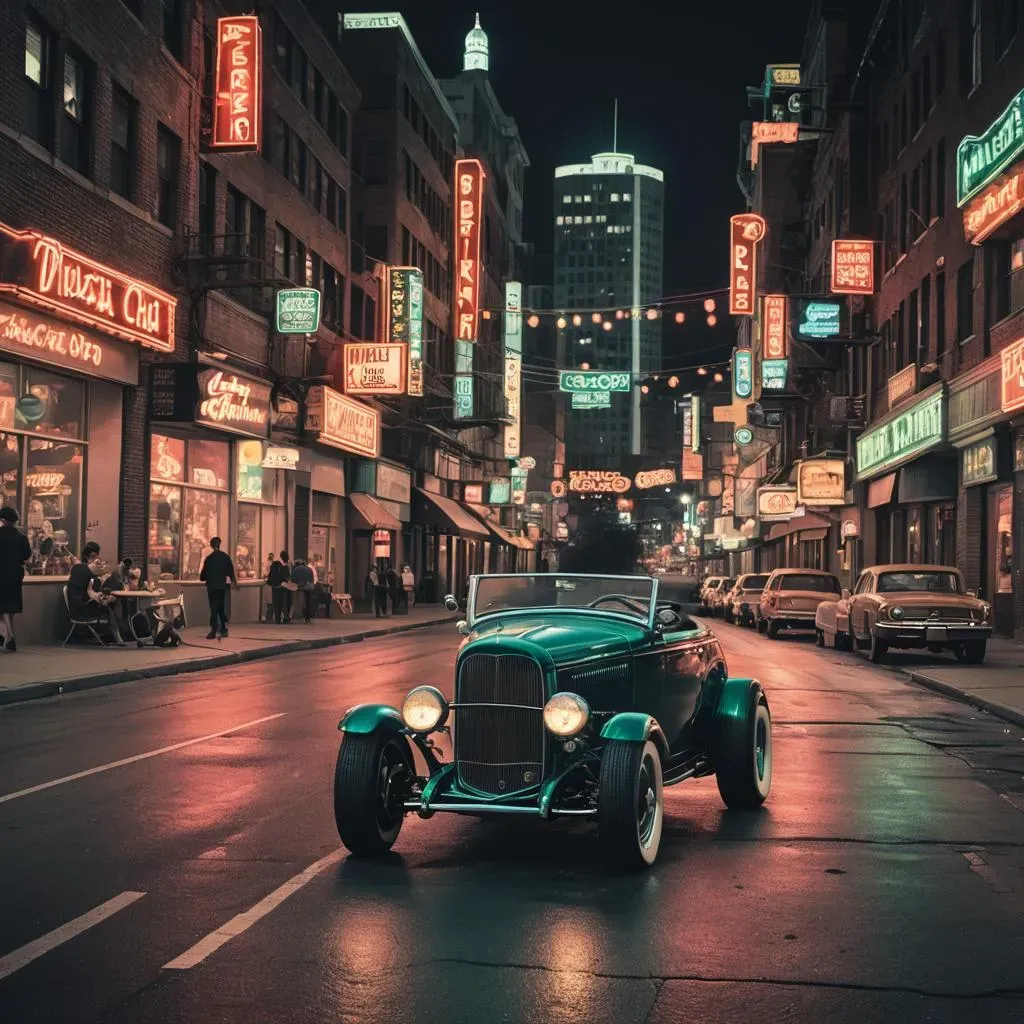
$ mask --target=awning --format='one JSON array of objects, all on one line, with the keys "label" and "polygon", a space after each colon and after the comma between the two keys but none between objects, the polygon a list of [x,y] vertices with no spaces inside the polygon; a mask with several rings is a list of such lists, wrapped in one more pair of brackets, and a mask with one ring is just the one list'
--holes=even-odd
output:
[{"label": "awning", "polygon": [[355,514],[354,528],[367,530],[382,529],[401,532],[402,528],[401,522],[385,509],[381,505],[373,496],[365,493],[356,492],[348,495]]},{"label": "awning", "polygon": [[478,517],[497,539],[509,546],[530,550],[534,549],[534,542],[523,536],[513,534],[491,517],[490,510],[484,506],[469,503],[465,505]]},{"label": "awning", "polygon": [[891,473],[870,482],[868,487],[867,506],[871,510],[891,503],[896,481],[896,473]]},{"label": "awning", "polygon": [[425,525],[434,526],[447,535],[459,535],[476,539],[489,539],[491,535],[487,528],[455,500],[415,487],[412,514],[415,520]]},{"label": "awning", "polygon": [[[815,515],[805,515],[774,524],[767,538],[768,543],[794,533],[801,533],[813,531],[823,531],[821,535],[822,538],[826,535],[831,525],[829,521]],[[822,539],[817,538],[804,537],[801,539]]]}]

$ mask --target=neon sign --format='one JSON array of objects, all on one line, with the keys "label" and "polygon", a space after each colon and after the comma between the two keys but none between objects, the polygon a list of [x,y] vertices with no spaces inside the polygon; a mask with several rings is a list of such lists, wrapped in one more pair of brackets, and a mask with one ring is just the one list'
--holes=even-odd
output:
[{"label": "neon sign", "polygon": [[1012,412],[1024,407],[1024,337],[1003,350],[1001,354],[1001,408],[1003,412]]},{"label": "neon sign", "polygon": [[317,435],[320,442],[373,459],[378,458],[380,445],[380,418],[377,411],[326,386],[318,385],[310,389],[306,402],[305,421],[306,429]]},{"label": "neon sign", "polygon": [[795,299],[794,304],[796,308],[793,319],[793,335],[801,340],[812,341],[836,337],[840,334],[841,324],[841,307],[840,302],[800,297]]},{"label": "neon sign", "polygon": [[344,369],[345,393],[352,394],[400,395],[405,393],[407,356],[405,344],[350,344],[344,344],[343,364]]},{"label": "neon sign", "polygon": [[276,310],[275,325],[278,333],[297,334],[315,333],[319,329],[321,314],[321,292],[314,288],[280,289],[276,294]]},{"label": "neon sign", "polygon": [[248,15],[218,18],[217,23],[212,139],[212,147],[244,151],[259,151],[261,142],[262,76],[262,35],[258,17]]},{"label": "neon sign", "polygon": [[455,225],[456,265],[456,338],[460,341],[474,342],[478,340],[478,322],[481,268],[480,257],[482,204],[485,173],[479,159],[458,159],[455,165],[455,191],[456,221]]},{"label": "neon sign", "polygon": [[761,145],[780,143],[792,144],[798,141],[799,127],[798,122],[771,122],[753,122],[752,126],[751,147],[751,166],[756,168],[758,161],[758,150]]},{"label": "neon sign", "polygon": [[762,359],[767,360],[785,359],[788,354],[787,319],[787,295],[766,295],[763,300],[762,343]]},{"label": "neon sign", "polygon": [[521,357],[508,352],[505,361],[504,388],[507,415],[511,421],[504,429],[504,458],[516,458],[520,455],[521,437]]},{"label": "neon sign", "polygon": [[981,136],[964,136],[957,149],[957,206],[961,207],[971,198],[991,182],[1024,151],[1024,89],[1014,97],[1008,106]]},{"label": "neon sign", "polygon": [[730,218],[731,243],[730,248],[730,302],[729,311],[731,315],[753,316],[756,288],[756,249],[766,230],[765,220],[756,213],[743,213]]},{"label": "neon sign", "polygon": [[579,493],[623,493],[629,490],[631,485],[630,479],[615,471],[570,470],[569,475],[568,490]]},{"label": "neon sign", "polygon": [[385,279],[388,288],[386,320],[387,341],[408,344],[408,395],[423,396],[423,272],[417,267],[387,267]]},{"label": "neon sign", "polygon": [[788,358],[784,359],[762,360],[761,368],[762,372],[762,390],[785,390],[788,378]]},{"label": "neon sign", "polygon": [[979,245],[1003,224],[1018,213],[1024,205],[1024,161],[1002,176],[975,197],[964,210],[963,216],[965,239],[970,244]]},{"label": "neon sign", "polygon": [[733,356],[733,385],[735,397],[739,399],[748,399],[752,397],[753,389],[753,358],[751,349],[736,349]]},{"label": "neon sign", "polygon": [[270,389],[268,385],[219,370],[205,369],[198,373],[199,403],[196,422],[245,433],[254,433],[264,437],[267,433],[270,415]]},{"label": "neon sign", "polygon": [[644,490],[659,486],[671,485],[676,483],[676,474],[673,468],[664,468],[654,470],[637,472],[633,482],[637,488]]},{"label": "neon sign", "polygon": [[560,376],[560,390],[564,392],[576,393],[591,392],[629,392],[631,385],[631,374],[627,372],[589,372],[561,371]]},{"label": "neon sign", "polygon": [[831,292],[835,294],[854,294],[869,295],[874,292],[874,241],[866,240],[834,239],[832,245]]},{"label": "neon sign", "polygon": [[113,336],[168,353],[174,350],[174,319],[177,300],[163,291],[121,273],[62,245],[59,241],[35,231],[19,231],[0,223],[0,292],[10,292],[23,302],[55,312],[65,317]]}]

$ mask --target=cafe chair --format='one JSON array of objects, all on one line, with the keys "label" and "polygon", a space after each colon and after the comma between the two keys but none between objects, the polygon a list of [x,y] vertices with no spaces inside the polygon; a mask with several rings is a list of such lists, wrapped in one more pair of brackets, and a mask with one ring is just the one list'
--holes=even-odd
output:
[{"label": "cafe chair", "polygon": [[89,615],[77,618],[70,608],[68,597],[68,589],[66,585],[61,588],[71,627],[61,647],[65,647],[77,629],[86,629],[101,646],[105,646],[105,642],[96,628],[100,626],[107,627],[108,619],[104,616]]},{"label": "cafe chair", "polygon": [[342,594],[335,593],[331,596],[337,604],[339,609],[343,615],[348,614],[353,614],[353,607],[351,595],[346,593]]}]

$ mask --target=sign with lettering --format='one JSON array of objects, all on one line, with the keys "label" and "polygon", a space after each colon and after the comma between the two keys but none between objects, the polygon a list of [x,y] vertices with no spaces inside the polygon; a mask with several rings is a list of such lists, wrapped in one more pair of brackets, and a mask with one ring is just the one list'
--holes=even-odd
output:
[{"label": "sign with lettering", "polygon": [[756,121],[752,123],[751,146],[751,166],[756,168],[758,161],[758,150],[761,145],[780,143],[794,143],[798,141],[800,125],[796,122],[766,122]]},{"label": "sign with lettering", "polygon": [[641,490],[646,490],[658,486],[668,486],[676,483],[676,471],[670,467],[638,472],[634,479],[635,487]]},{"label": "sign with lettering", "polygon": [[301,456],[299,449],[287,446],[269,445],[265,450],[261,464],[262,468],[273,469],[296,470]]},{"label": "sign with lettering", "polygon": [[405,344],[378,344],[346,343],[344,347],[344,381],[346,394],[400,395],[405,393],[407,361],[407,348]]},{"label": "sign with lettering", "polygon": [[511,422],[504,424],[504,456],[509,459],[516,458],[520,455],[521,435],[521,374],[522,360],[519,355],[506,352],[504,380],[504,392],[506,403],[506,415]]},{"label": "sign with lettering", "polygon": [[751,399],[753,391],[753,354],[751,349],[736,349],[733,354],[733,392],[735,397],[742,400]]},{"label": "sign with lettering", "polygon": [[703,479],[703,457],[702,453],[689,450],[684,450],[682,454],[682,479],[685,481],[699,481]]},{"label": "sign with lettering", "polygon": [[1003,412],[1012,412],[1024,407],[1024,337],[1002,350],[1001,356],[1002,365],[1001,386],[1001,408]]},{"label": "sign with lettering", "polygon": [[630,479],[617,472],[611,471],[579,470],[569,470],[568,490],[580,493],[624,493],[630,490],[631,484]]},{"label": "sign with lettering", "polygon": [[962,478],[964,486],[970,486],[990,482],[998,479],[996,456],[996,437],[989,437],[966,447],[962,450]]},{"label": "sign with lettering", "polygon": [[946,404],[944,390],[937,390],[906,409],[901,414],[861,435],[857,441],[856,461],[858,478],[862,480],[891,468],[943,442],[946,434]]},{"label": "sign with lettering", "polygon": [[484,503],[484,483],[465,483],[463,486],[463,499],[466,503],[479,505]]},{"label": "sign with lettering", "polygon": [[516,505],[525,505],[527,490],[528,471],[521,468],[512,468],[510,475],[510,483],[512,503]]},{"label": "sign with lettering", "polygon": [[762,390],[782,391],[786,389],[788,378],[788,359],[763,360],[761,365],[762,373]]},{"label": "sign with lettering", "polygon": [[560,376],[560,390],[564,392],[576,393],[587,392],[627,392],[631,389],[631,374],[627,372],[595,372],[561,371]]},{"label": "sign with lettering", "polygon": [[36,231],[19,231],[0,223],[0,293],[11,293],[21,302],[54,312],[65,318],[123,340],[134,342],[159,351],[170,352],[174,350],[176,299],[163,291],[95,261]]},{"label": "sign with lettering", "polygon": [[462,419],[472,417],[474,404],[474,378],[469,374],[456,374],[454,378],[454,419]]},{"label": "sign with lettering", "polygon": [[765,486],[757,489],[757,517],[766,522],[779,521],[787,521],[795,516],[798,502],[797,497],[797,491],[795,487],[787,487]]},{"label": "sign with lettering", "polygon": [[218,149],[232,149],[238,151],[259,151],[261,145],[262,81],[262,34],[258,17],[253,14],[218,18],[216,32],[216,53],[214,83],[212,146]]},{"label": "sign with lettering", "polygon": [[343,29],[374,29],[399,28],[403,23],[402,15],[397,13],[345,13],[343,20]]},{"label": "sign with lettering", "polygon": [[817,341],[839,336],[841,328],[841,304],[837,301],[815,298],[795,297],[791,305],[792,309],[791,328],[794,337],[804,341]]},{"label": "sign with lettering", "polygon": [[767,360],[776,360],[785,359],[788,355],[787,314],[787,295],[764,295],[762,306],[762,359]]},{"label": "sign with lettering", "polygon": [[263,438],[268,435],[270,419],[270,384],[217,368],[201,368],[197,373],[198,399],[195,422],[234,433]]},{"label": "sign with lettering", "polygon": [[745,447],[753,442],[754,436],[752,429],[748,426],[743,425],[736,428],[734,432],[734,443],[741,447]]},{"label": "sign with lettering", "polygon": [[504,505],[511,504],[512,500],[512,489],[511,480],[508,476],[507,477],[495,478],[489,481],[488,505]]},{"label": "sign with lettering", "polygon": [[139,357],[137,348],[105,338],[34,311],[0,303],[0,351],[29,358],[66,370],[135,386],[139,381]]},{"label": "sign with lettering", "polygon": [[305,421],[306,430],[317,436],[321,443],[373,459],[379,457],[380,445],[380,417],[377,411],[326,386],[318,385],[310,389],[306,400]]},{"label": "sign with lettering", "polygon": [[961,207],[995,178],[1024,152],[1024,90],[1018,93],[999,117],[980,136],[969,135],[964,137],[957,148],[957,206]]},{"label": "sign with lettering", "polygon": [[606,409],[611,407],[611,393],[606,391],[601,392],[595,391],[593,392],[585,392],[573,393],[571,396],[571,408],[575,410],[582,409]]},{"label": "sign with lettering", "polygon": [[755,213],[743,213],[730,217],[730,283],[729,292],[730,300],[729,311],[731,315],[753,316],[756,291],[756,253],[758,243],[763,239],[766,229],[765,219]]},{"label": "sign with lettering", "polygon": [[887,379],[887,387],[888,403],[890,408],[894,406],[903,398],[915,392],[917,388],[917,365],[913,362]]},{"label": "sign with lettering", "polygon": [[375,489],[377,497],[401,504],[409,504],[411,500],[411,474],[408,470],[379,461],[376,465],[376,472]]},{"label": "sign with lettering", "polygon": [[874,291],[874,242],[869,240],[833,239],[832,244],[831,290],[832,294],[850,294],[871,295]]},{"label": "sign with lettering", "polygon": [[780,64],[778,65],[768,65],[766,69],[769,84],[777,86],[799,86],[801,82],[801,72],[798,64]]},{"label": "sign with lettering", "polygon": [[1000,227],[1019,212],[1024,206],[1024,160],[998,178],[968,203],[963,212],[965,240],[972,245],[980,245]]},{"label": "sign with lettering", "polygon": [[402,300],[402,304],[407,311],[408,371],[407,393],[411,396],[423,396],[423,364],[424,282],[423,271],[414,267],[390,268],[390,296],[392,305],[391,340],[398,341],[397,331],[402,321],[394,319],[396,297]]},{"label": "sign with lettering", "polygon": [[319,329],[321,314],[321,292],[314,288],[279,289],[276,294],[276,308],[275,325],[277,333],[294,334],[307,334],[314,333]]},{"label": "sign with lettering", "polygon": [[845,462],[841,459],[814,459],[798,462],[796,497],[798,504],[821,506],[841,505],[845,504]]},{"label": "sign with lettering", "polygon": [[480,256],[484,182],[486,176],[480,160],[474,159],[458,159],[455,164],[455,323],[457,340],[471,342],[478,341],[479,300],[482,271]]}]

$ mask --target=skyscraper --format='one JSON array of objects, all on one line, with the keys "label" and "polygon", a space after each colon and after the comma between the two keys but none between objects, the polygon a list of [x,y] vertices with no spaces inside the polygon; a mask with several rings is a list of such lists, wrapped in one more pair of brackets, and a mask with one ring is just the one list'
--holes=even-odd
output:
[{"label": "skyscraper", "polygon": [[655,168],[636,163],[632,154],[608,152],[593,155],[591,163],[559,166],[555,169],[554,304],[567,322],[559,337],[559,363],[568,369],[588,364],[592,369],[628,371],[634,376],[631,393],[612,393],[609,408],[566,409],[567,461],[572,468],[620,469],[625,456],[643,453],[644,441],[640,402],[640,376],[661,368],[662,320],[645,317],[646,304],[661,298],[663,269],[663,173]]}]

